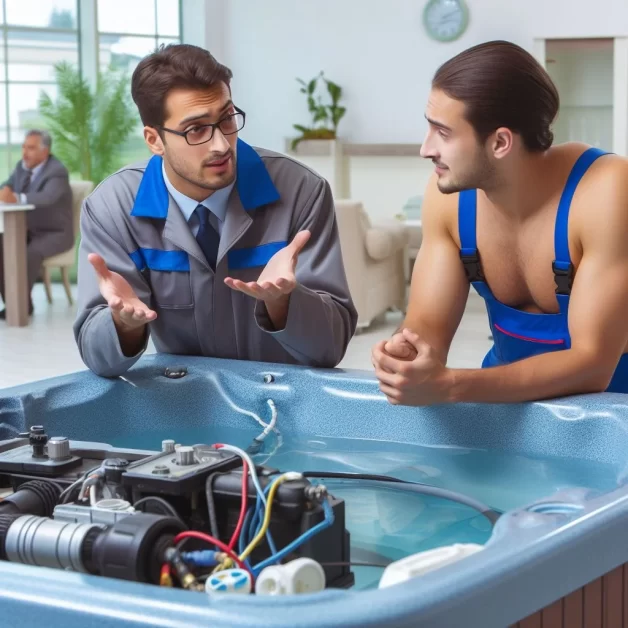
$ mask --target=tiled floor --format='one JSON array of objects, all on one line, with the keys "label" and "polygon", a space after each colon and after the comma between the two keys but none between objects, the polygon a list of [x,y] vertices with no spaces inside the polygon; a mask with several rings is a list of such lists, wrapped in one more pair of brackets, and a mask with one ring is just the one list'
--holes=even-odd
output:
[{"label": "tiled floor", "polygon": [[[85,369],[80,358],[73,338],[72,327],[76,311],[75,306],[68,305],[62,286],[53,284],[53,305],[47,305],[42,285],[36,285],[33,294],[35,310],[30,326],[23,328],[8,328],[4,322],[0,322],[0,388],[11,386]],[[450,356],[450,365],[460,367],[477,367],[490,345],[488,338],[488,326],[483,304],[478,296],[472,293],[460,328],[454,340]],[[356,336],[351,342],[341,366],[345,368],[372,369],[370,358],[371,348],[379,340],[390,336],[401,321],[401,314],[388,314],[385,321],[374,324],[366,331]]]}]

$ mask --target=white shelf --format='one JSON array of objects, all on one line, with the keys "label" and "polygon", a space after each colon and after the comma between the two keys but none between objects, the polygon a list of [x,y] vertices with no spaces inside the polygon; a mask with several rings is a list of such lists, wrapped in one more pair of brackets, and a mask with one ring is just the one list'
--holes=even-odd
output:
[{"label": "white shelf", "polygon": [[299,143],[294,151],[291,148],[292,139],[286,139],[285,144],[285,152],[296,156],[311,157],[331,156],[336,142],[340,145],[343,155],[347,157],[420,157],[421,144],[417,143],[352,143],[339,140],[306,140]]}]

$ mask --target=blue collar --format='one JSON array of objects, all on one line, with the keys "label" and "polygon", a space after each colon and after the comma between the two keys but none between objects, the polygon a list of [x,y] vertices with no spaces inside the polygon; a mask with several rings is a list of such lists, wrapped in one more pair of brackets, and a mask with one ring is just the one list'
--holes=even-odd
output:
[{"label": "blue collar", "polygon": [[[237,175],[236,188],[239,194],[242,205],[246,211],[250,211],[258,207],[277,201],[280,196],[262,160],[254,149],[242,140],[238,139],[237,146]],[[166,219],[168,215],[169,196],[162,172],[162,157],[155,155],[148,162],[138,189],[131,215],[135,217],[140,217],[158,219]]]}]

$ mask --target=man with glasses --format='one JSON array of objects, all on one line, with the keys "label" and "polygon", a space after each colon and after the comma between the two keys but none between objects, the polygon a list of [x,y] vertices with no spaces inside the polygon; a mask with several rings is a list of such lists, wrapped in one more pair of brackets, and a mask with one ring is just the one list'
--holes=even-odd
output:
[{"label": "man with glasses", "polygon": [[349,293],[343,265],[332,196],[328,183],[314,172],[286,156],[250,146],[237,136],[245,123],[245,113],[233,103],[230,87],[231,71],[202,49],[191,45],[167,45],[142,60],[132,76],[132,94],[144,126],[144,139],[153,156],[146,162],[125,167],[101,183],[85,202],[82,210],[78,284],[79,310],[73,331],[84,363],[100,376],[119,376],[134,364],[147,347],[149,332],[159,352],[333,367],[342,359],[356,326],[357,315]]}]

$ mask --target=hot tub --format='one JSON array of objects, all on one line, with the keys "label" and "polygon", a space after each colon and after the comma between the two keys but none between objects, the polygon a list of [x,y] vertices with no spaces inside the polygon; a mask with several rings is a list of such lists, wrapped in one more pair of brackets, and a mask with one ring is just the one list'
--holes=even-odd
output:
[{"label": "hot tub", "polygon": [[[378,462],[377,450],[391,451],[390,464],[422,475],[443,487],[465,492],[506,510],[492,530],[475,529],[485,548],[459,561],[390,588],[367,587],[287,597],[229,596],[214,598],[189,592],[5,562],[0,562],[1,625],[84,627],[189,626],[318,627],[334,626],[439,627],[537,627],[623,626],[628,587],[628,542],[628,490],[625,485],[628,456],[628,406],[623,395],[601,394],[519,405],[457,405],[424,409],[389,406],[370,373],[358,371],[321,370],[256,363],[157,355],[144,357],[123,379],[107,380],[84,372],[0,391],[0,439],[11,438],[32,424],[43,424],[49,432],[79,440],[154,449],[166,434],[193,434],[196,441],[204,442],[215,433],[257,433],[248,411],[262,412],[267,399],[273,399],[278,410],[278,424],[285,439],[307,442],[312,452],[336,441]],[[430,455],[461,454],[447,459],[455,474],[443,474],[431,464],[405,464],[414,445]],[[166,369],[173,367],[186,374],[181,378],[165,377]],[[454,526],[449,531],[449,542],[461,541]],[[378,526],[398,524],[393,520],[376,522]]]}]

